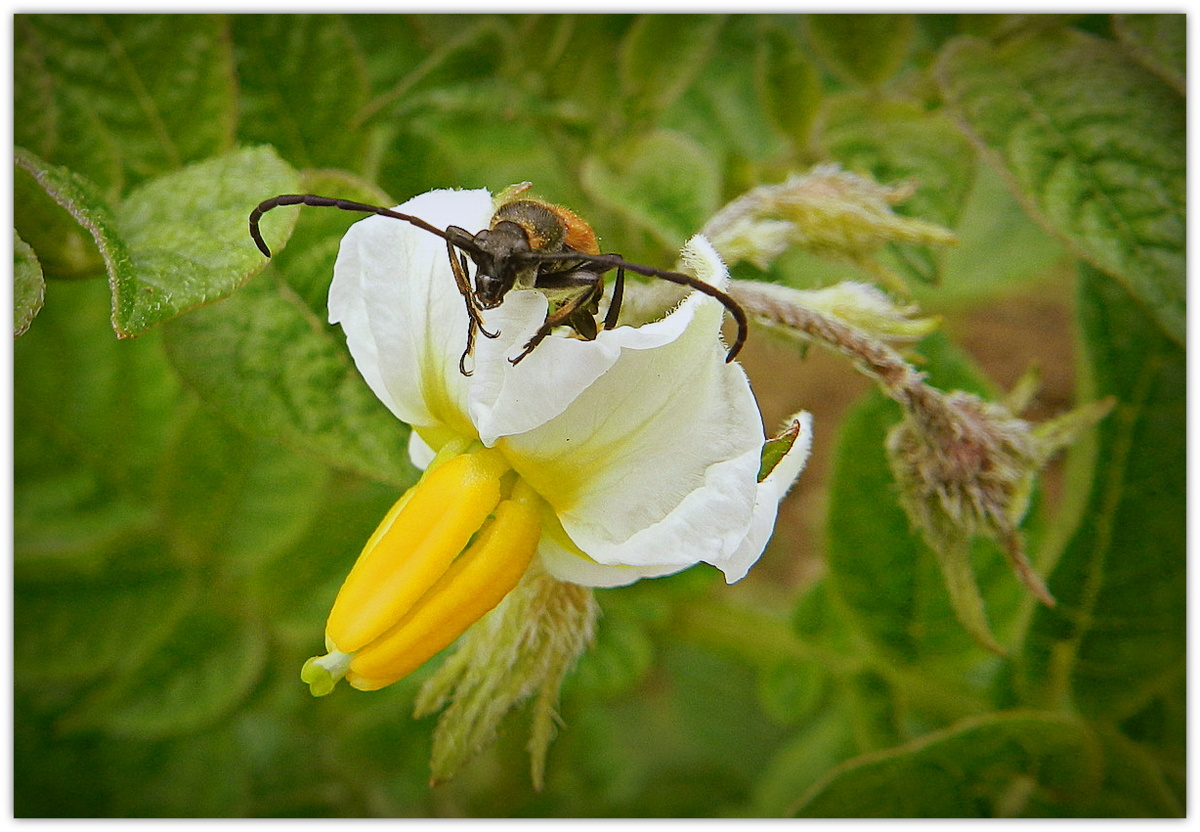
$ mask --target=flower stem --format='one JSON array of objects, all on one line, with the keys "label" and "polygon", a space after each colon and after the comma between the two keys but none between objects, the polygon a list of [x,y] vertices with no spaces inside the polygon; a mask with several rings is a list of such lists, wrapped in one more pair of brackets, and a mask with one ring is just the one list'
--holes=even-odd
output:
[{"label": "flower stem", "polygon": [[671,623],[672,632],[683,639],[706,646],[734,653],[740,658],[757,666],[768,667],[783,659],[819,660],[829,671],[840,674],[852,674],[864,668],[864,663],[843,653],[818,647],[799,638],[786,621],[743,607],[706,601],[684,604],[677,608]]},{"label": "flower stem", "polygon": [[923,375],[904,360],[898,352],[883,342],[836,318],[798,303],[790,303],[759,282],[734,280],[729,287],[729,294],[743,306],[750,315],[787,329],[851,359],[858,370],[880,384],[885,393],[906,407],[910,402],[937,397],[923,379]]}]

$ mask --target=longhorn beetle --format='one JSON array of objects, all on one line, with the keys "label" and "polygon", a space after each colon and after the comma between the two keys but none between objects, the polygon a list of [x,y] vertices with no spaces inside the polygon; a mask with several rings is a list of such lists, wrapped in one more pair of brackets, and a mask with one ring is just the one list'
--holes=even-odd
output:
[{"label": "longhorn beetle", "polygon": [[[597,338],[597,317],[604,286],[604,274],[616,268],[613,296],[603,322],[604,330],[615,328],[623,297],[625,270],[683,285],[716,298],[729,310],[738,324],[738,334],[725,359],[732,362],[746,340],[748,324],[744,310],[731,296],[697,278],[626,261],[618,254],[601,254],[594,231],[587,223],[566,208],[536,199],[512,198],[500,203],[487,228],[474,234],[454,225],[441,230],[422,219],[379,206],[309,194],[285,194],[266,199],[249,214],[249,235],[267,258],[272,253],[260,234],[259,221],[265,212],[281,206],[300,205],[337,208],[346,211],[373,214],[405,221],[445,240],[450,266],[469,319],[467,342],[458,366],[462,375],[470,375],[465,362],[472,353],[477,332],[494,339],[500,333],[487,331],[480,311],[497,307],[512,288],[541,290],[548,298],[551,309],[541,327],[510,362],[515,366],[558,326],[568,326],[586,341]],[[468,254],[476,269],[472,288],[468,267]],[[510,189],[507,194],[513,197],[527,188],[528,184]]]}]

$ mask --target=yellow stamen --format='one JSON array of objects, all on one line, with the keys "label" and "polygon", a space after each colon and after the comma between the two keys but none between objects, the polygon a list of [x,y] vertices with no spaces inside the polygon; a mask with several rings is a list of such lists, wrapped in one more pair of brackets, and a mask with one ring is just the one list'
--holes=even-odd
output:
[{"label": "yellow stamen", "polygon": [[[372,550],[383,536],[389,531],[402,510],[408,503],[421,481],[416,485],[412,486],[396,501],[363,547],[363,553]],[[448,461],[464,453],[469,446],[465,441],[452,441],[447,443],[443,449],[439,451],[426,469],[424,476],[429,476],[431,472]]]},{"label": "yellow stamen", "polygon": [[346,676],[351,685],[361,690],[374,690],[390,684],[407,675],[452,642],[472,624],[497,605],[520,580],[536,551],[541,532],[540,500],[528,485],[518,479],[511,498],[500,502],[491,521],[472,544],[400,621],[385,634],[355,654]]},{"label": "yellow stamen", "polygon": [[393,520],[386,529],[373,535],[339,592],[327,623],[326,634],[333,649],[343,653],[355,653],[392,627],[443,574],[501,500],[500,478],[510,469],[501,454],[493,450],[481,450],[474,453],[460,455],[427,472],[407,496],[407,500],[385,518]]}]

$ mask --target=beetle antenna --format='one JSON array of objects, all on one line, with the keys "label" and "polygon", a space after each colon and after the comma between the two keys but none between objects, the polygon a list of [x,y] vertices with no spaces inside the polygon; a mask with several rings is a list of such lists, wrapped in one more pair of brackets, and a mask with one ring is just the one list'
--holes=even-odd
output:
[{"label": "beetle antenna", "polygon": [[[748,321],[745,312],[738,302],[725,292],[696,277],[630,262],[615,254],[589,254],[576,251],[552,253],[534,251],[510,253],[513,259],[537,263],[558,262],[586,262],[608,267],[604,270],[621,269],[686,286],[715,298],[731,313],[738,326],[738,335],[727,352],[726,363],[733,361],[746,341],[748,333]],[[470,251],[478,251],[469,234],[455,227],[443,230],[418,217],[379,206],[354,201],[309,194],[284,194],[262,201],[249,215],[249,232],[258,249],[269,258],[272,254],[263,238],[259,226],[261,218],[266,212],[281,206],[300,205],[319,207],[331,207],[346,211],[376,215],[401,220],[446,240],[451,246]],[[606,318],[605,329],[615,324]],[[466,290],[460,285],[460,290],[467,297]]]},{"label": "beetle antenna", "polygon": [[260,233],[259,222],[264,213],[277,207],[293,205],[303,205],[317,207],[332,207],[347,211],[377,215],[402,220],[445,239],[447,235],[444,231],[418,217],[405,214],[386,208],[353,201],[308,194],[285,194],[268,199],[260,203],[249,215],[249,225],[250,235],[261,252],[269,258],[273,255]]},{"label": "beetle antenna", "polygon": [[737,322],[738,333],[726,356],[726,363],[732,362],[740,351],[748,336],[748,321],[745,311],[738,302],[725,292],[696,277],[676,272],[668,271],[627,261],[617,255],[605,254],[594,255],[576,252],[558,253],[544,253],[532,252],[521,256],[522,259],[539,262],[570,261],[577,262],[581,261],[605,265],[610,269],[623,269],[647,276],[661,279],[695,289],[714,298],[723,304]]}]

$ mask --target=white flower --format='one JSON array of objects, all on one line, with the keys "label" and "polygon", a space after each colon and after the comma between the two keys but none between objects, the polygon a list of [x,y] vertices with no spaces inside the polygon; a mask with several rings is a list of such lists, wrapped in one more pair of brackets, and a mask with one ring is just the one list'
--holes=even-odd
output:
[{"label": "white flower", "polygon": [[[498,307],[484,313],[486,328],[500,336],[476,339],[473,376],[460,374],[459,363],[467,338],[467,314],[448,265],[445,241],[395,218],[372,217],[353,225],[342,242],[330,291],[330,321],[342,325],[359,372],[396,417],[414,427],[409,453],[420,467],[466,454],[500,486],[500,501],[537,507],[533,543],[546,571],[561,581],[606,588],[673,573],[703,561],[721,569],[729,583],[742,578],[764,549],[774,525],[778,502],[804,465],[811,437],[809,415],[800,415],[802,429],[790,452],[760,484],[758,478],[764,435],[760,414],[742,368],[727,363],[719,332],[724,308],[718,301],[694,291],[664,319],[636,328],[620,326],[590,341],[552,335],[515,366],[510,362],[547,317],[547,297],[535,290],[512,290]],[[430,191],[397,208],[439,227],[456,225],[473,232],[487,226],[495,207],[491,195],[482,191]],[[696,236],[683,248],[682,268],[719,288],[729,281],[725,268],[706,238]],[[334,633],[337,604],[327,632],[331,656],[317,661],[336,678],[348,664],[350,683],[367,688],[380,686],[355,669],[352,652],[375,650],[374,643],[341,645]],[[386,571],[379,541],[398,513],[395,509],[368,545],[355,570],[376,555],[369,587],[343,591],[337,605],[366,603]],[[401,603],[368,630],[394,629],[411,610]],[[460,547],[427,569],[433,583],[445,575]],[[441,499],[452,502],[459,485],[452,485]]]}]

